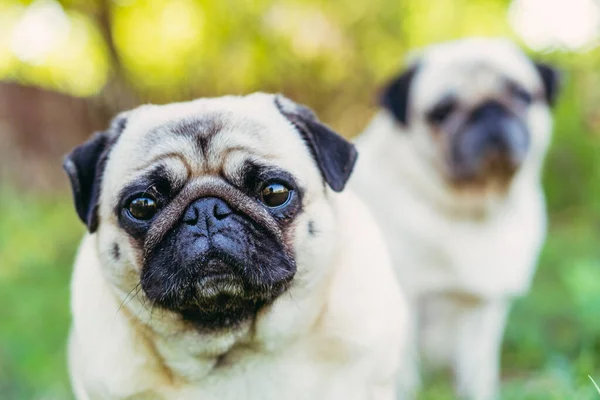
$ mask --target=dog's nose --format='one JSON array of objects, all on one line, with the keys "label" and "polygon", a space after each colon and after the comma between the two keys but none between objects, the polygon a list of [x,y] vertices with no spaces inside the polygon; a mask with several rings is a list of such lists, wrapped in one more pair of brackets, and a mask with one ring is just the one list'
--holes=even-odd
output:
[{"label": "dog's nose", "polygon": [[497,127],[494,127],[495,129],[490,130],[484,143],[486,150],[491,151],[502,153],[509,151],[509,145],[507,142],[507,135],[502,130]]},{"label": "dog's nose", "polygon": [[194,226],[198,226],[204,229],[208,229],[219,222],[229,217],[233,212],[227,203],[221,199],[213,197],[207,197],[198,199],[189,205],[183,216],[183,222],[188,225]]},{"label": "dog's nose", "polygon": [[476,142],[480,143],[477,147],[478,152],[488,152],[503,155],[508,155],[518,143],[513,143],[515,135],[513,131],[518,130],[519,132],[522,130],[515,122],[516,117],[510,115],[509,111],[501,104],[495,101],[489,101],[474,110],[470,118],[473,124],[478,127],[478,132],[479,138]]}]

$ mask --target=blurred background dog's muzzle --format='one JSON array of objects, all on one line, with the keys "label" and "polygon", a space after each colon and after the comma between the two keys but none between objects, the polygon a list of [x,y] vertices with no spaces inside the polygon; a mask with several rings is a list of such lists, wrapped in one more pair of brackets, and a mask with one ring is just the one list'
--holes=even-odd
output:
[{"label": "blurred background dog's muzzle", "polygon": [[451,143],[451,163],[455,179],[463,181],[493,178],[510,179],[522,164],[527,155],[530,140],[528,130],[523,122],[515,115],[498,102],[490,101],[480,106],[473,111],[462,129],[457,132]]}]

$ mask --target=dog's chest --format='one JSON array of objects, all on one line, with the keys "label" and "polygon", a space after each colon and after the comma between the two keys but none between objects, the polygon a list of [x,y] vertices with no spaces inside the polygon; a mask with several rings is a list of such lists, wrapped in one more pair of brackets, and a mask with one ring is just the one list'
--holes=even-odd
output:
[{"label": "dog's chest", "polygon": [[415,204],[397,211],[392,218],[380,218],[386,232],[397,272],[405,286],[416,295],[429,292],[462,292],[485,297],[501,297],[519,295],[528,289],[545,233],[545,220],[543,203],[532,197],[490,220],[469,220],[458,218],[449,218],[445,215]]},{"label": "dog's chest", "polygon": [[273,400],[288,399],[292,400],[327,399],[352,399],[360,389],[350,387],[344,366],[324,363],[316,359],[314,352],[304,347],[299,347],[274,355],[263,353],[258,354],[241,351],[225,359],[208,375],[198,381],[175,386],[166,393],[165,399],[177,399],[186,400],[190,399],[249,400]]}]

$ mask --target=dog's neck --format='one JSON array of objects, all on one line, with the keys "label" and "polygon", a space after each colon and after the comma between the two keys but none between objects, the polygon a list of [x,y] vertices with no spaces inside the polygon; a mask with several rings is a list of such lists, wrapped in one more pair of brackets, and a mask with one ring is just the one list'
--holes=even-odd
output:
[{"label": "dog's neck", "polygon": [[420,202],[437,212],[441,211],[451,218],[479,220],[493,218],[511,205],[522,192],[523,187],[538,187],[540,178],[540,171],[534,165],[521,170],[514,176],[507,189],[502,191],[485,190],[471,193],[462,193],[451,187],[440,171],[428,157],[420,153],[409,135],[413,134],[400,126],[388,112],[382,110],[374,118],[358,140],[363,162],[376,165],[381,174],[389,178],[391,184],[402,181],[403,189],[418,198]]}]

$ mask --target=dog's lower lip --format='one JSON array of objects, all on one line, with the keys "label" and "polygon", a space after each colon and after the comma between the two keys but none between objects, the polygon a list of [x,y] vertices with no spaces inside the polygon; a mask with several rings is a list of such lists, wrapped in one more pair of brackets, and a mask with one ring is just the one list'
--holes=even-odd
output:
[{"label": "dog's lower lip", "polygon": [[236,276],[231,273],[214,273],[202,277],[198,280],[200,284],[211,283],[217,281],[227,281],[233,283],[239,282],[239,280]]},{"label": "dog's lower lip", "polygon": [[199,296],[203,298],[213,298],[220,295],[235,295],[233,296],[241,295],[244,291],[244,285],[242,280],[237,276],[229,272],[221,272],[217,273],[212,273],[203,276],[198,279],[196,285],[196,289]]}]

